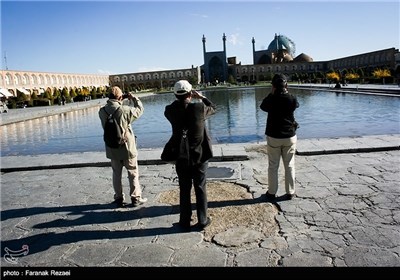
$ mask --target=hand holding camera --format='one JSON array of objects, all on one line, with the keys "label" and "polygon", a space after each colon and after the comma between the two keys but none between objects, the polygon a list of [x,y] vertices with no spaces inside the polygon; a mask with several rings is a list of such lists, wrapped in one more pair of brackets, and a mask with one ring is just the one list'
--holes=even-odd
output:
[{"label": "hand holding camera", "polygon": [[139,99],[135,96],[134,95],[133,93],[124,93],[122,97],[122,99],[137,100]]},{"label": "hand holding camera", "polygon": [[202,99],[205,98],[202,94],[202,93],[195,90],[192,90],[191,94],[192,98],[198,99]]}]

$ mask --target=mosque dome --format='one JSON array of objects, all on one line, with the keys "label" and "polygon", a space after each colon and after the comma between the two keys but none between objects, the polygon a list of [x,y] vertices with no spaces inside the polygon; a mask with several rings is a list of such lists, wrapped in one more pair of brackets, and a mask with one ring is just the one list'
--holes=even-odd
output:
[{"label": "mosque dome", "polygon": [[313,62],[313,59],[309,56],[303,53],[301,53],[301,54],[297,56],[294,60],[294,62]]},{"label": "mosque dome", "polygon": [[275,37],[273,41],[269,44],[268,48],[268,52],[273,53],[278,53],[283,51],[281,50],[286,50],[286,52],[292,57],[296,56],[295,55],[295,45],[293,41],[286,36],[282,35],[279,35],[275,34]]}]

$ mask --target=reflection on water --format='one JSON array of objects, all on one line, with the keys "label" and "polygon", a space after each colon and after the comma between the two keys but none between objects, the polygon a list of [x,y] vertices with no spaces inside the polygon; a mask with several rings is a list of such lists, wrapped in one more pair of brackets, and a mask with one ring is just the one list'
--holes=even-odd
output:
[{"label": "reflection on water", "polygon": [[[300,107],[296,110],[295,115],[300,125],[298,132],[298,138],[316,138],[370,135],[400,133],[400,98],[396,97],[349,94],[292,89],[290,91],[298,97]],[[99,106],[8,125],[1,126],[1,155],[30,155],[52,153],[60,153],[94,151],[104,151],[104,144],[102,138],[102,130],[98,114]],[[217,104],[217,113],[208,119],[207,123],[213,143],[235,143],[263,141],[267,114],[259,109],[260,102],[268,92],[270,88],[250,88],[246,89],[214,90],[207,91],[205,95]],[[162,147],[169,137],[171,129],[163,114],[165,106],[175,99],[173,94],[142,97],[145,109],[143,116],[133,123],[133,128],[137,137],[139,148],[153,148]]]}]

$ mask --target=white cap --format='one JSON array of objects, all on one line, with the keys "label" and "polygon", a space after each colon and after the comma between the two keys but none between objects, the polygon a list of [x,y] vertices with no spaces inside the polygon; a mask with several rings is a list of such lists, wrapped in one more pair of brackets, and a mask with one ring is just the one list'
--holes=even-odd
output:
[{"label": "white cap", "polygon": [[183,95],[189,92],[191,92],[192,88],[192,85],[186,80],[180,80],[176,82],[174,88],[174,93],[177,95]]}]

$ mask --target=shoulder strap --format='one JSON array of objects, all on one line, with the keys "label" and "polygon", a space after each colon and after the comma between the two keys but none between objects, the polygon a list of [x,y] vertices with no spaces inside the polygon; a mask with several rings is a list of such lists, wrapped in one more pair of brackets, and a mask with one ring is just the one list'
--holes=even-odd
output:
[{"label": "shoulder strap", "polygon": [[[112,117],[117,116],[117,112],[120,111],[121,107],[120,109],[121,106],[117,107],[117,108],[113,113],[112,115],[114,116]],[[122,110],[118,115],[119,118],[121,118],[122,114]]]},{"label": "shoulder strap", "polygon": [[188,128],[187,130],[187,125],[186,125],[188,120],[187,119],[187,113],[189,105],[188,103],[187,106],[184,107],[183,116],[182,123],[183,131],[186,131],[187,134]]},{"label": "shoulder strap", "polygon": [[[114,116],[118,110],[119,110],[121,106],[118,106],[117,108],[111,115]],[[102,109],[107,113],[105,114],[110,115],[108,112],[107,111],[105,107],[102,107]]]}]

